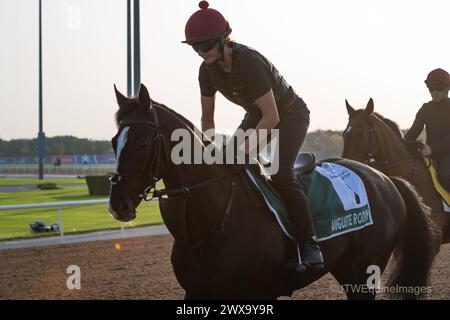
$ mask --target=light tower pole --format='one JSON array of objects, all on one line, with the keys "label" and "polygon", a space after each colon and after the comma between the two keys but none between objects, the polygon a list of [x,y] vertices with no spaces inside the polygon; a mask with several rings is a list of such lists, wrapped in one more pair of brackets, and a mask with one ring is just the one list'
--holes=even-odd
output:
[{"label": "light tower pole", "polygon": [[140,63],[140,0],[134,0],[134,35],[133,33],[134,39],[134,53],[133,51],[134,57],[134,95],[137,96],[139,92],[141,80]]},{"label": "light tower pole", "polygon": [[45,155],[45,134],[43,131],[43,108],[42,85],[42,2],[43,1],[39,0],[39,81],[39,122],[38,145],[39,165],[39,169],[38,178],[43,180],[44,176],[43,163]]},{"label": "light tower pole", "polygon": [[141,77],[140,64],[141,66],[140,51],[140,0],[133,0],[133,6],[131,6],[131,0],[127,0],[127,96],[137,96],[139,92]]}]

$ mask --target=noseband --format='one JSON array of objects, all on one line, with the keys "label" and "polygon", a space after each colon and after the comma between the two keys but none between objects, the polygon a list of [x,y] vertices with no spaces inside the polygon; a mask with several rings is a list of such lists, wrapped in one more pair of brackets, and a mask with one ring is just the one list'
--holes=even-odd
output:
[{"label": "noseband", "polygon": [[[370,129],[369,130],[369,140],[367,152],[368,159],[364,161],[364,164],[366,164],[370,166],[375,166],[380,162],[375,159],[375,154],[371,152],[372,146],[372,142],[373,138],[372,137],[374,134],[376,142],[378,146],[380,145],[376,131],[371,122],[370,119],[366,120],[369,125]],[[385,164],[383,160],[382,164]]]}]

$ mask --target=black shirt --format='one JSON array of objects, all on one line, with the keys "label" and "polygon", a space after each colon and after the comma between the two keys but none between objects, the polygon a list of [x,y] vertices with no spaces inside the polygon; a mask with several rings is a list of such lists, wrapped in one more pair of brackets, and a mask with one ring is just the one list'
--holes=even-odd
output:
[{"label": "black shirt", "polygon": [[[243,83],[247,87],[247,92],[252,99],[255,100],[265,94],[272,88],[269,79],[268,74],[264,66],[260,60],[256,59],[247,51],[242,54],[239,61],[239,67],[240,73]],[[203,96],[210,97],[214,95],[217,91],[209,80],[207,72],[206,73],[205,63],[202,63],[200,67],[199,76],[200,89]],[[225,73],[220,66],[216,66],[220,71],[226,83],[228,79],[229,73]]]},{"label": "black shirt", "polygon": [[422,131],[424,126],[426,127],[426,143],[432,148],[432,156],[438,157],[450,155],[450,99],[448,98],[438,102],[431,101],[423,105],[417,113],[414,123],[405,136],[405,140],[416,140]]},{"label": "black shirt", "polygon": [[[263,56],[255,50],[240,44],[235,43],[231,43],[232,53],[232,69],[230,73],[225,73],[223,69],[217,64],[208,65],[203,62],[200,67],[199,72],[199,80],[201,96],[211,97],[219,90],[226,98],[232,102],[242,106],[248,111],[256,110],[254,101],[268,92],[272,89],[279,111],[296,97],[295,93],[273,65]],[[223,83],[222,88],[217,88],[211,78],[211,74],[217,75],[221,83]],[[235,88],[240,88],[240,92],[242,99],[235,99]],[[214,70],[213,74],[210,70]]]}]

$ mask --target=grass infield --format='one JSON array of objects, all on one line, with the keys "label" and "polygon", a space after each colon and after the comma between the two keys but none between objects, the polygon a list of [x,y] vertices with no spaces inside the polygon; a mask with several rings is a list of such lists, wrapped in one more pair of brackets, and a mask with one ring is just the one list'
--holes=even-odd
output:
[{"label": "grass infield", "polygon": [[[58,208],[25,209],[0,211],[0,240],[56,235],[60,232],[46,233],[34,233],[30,231],[29,224],[34,221],[41,220],[49,224],[54,222],[58,222]],[[86,205],[74,207],[66,207],[62,209],[64,230],[64,234],[87,232],[109,229],[116,229],[121,227],[120,223],[112,218],[107,211],[106,203],[99,205]],[[82,186],[66,186],[61,189],[51,190],[40,190],[13,192],[0,192],[0,205],[9,205],[53,202],[76,201],[103,199],[106,197],[92,196],[89,195],[87,185]],[[152,202],[142,202],[138,209],[137,218],[130,223],[125,224],[126,229],[138,226],[159,224],[163,223],[159,210],[158,201]],[[84,183],[84,179],[47,179],[43,180],[31,179],[8,179],[0,178],[0,185],[32,185],[42,183],[55,183],[59,185],[68,184]]]}]

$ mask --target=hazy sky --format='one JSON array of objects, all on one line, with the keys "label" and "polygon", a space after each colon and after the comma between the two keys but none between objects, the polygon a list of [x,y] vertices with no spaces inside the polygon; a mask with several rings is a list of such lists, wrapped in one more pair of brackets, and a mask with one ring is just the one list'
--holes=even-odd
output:
[{"label": "hazy sky", "polygon": [[[376,0],[328,0],[316,1],[272,0],[210,0],[210,7],[217,9],[227,18],[233,30],[232,39],[256,48],[274,64],[308,105],[311,111],[311,129],[344,129],[347,121],[344,99],[348,99],[354,107],[363,107],[372,96],[377,111],[399,123],[403,129],[410,126],[419,107],[430,98],[423,81],[429,71],[438,67],[450,70],[450,42],[448,37],[450,8],[450,0]],[[68,135],[98,139],[108,139],[115,134],[113,115],[117,107],[113,90],[113,82],[126,94],[126,0],[43,0],[44,130],[47,136]],[[152,98],[176,110],[198,125],[201,113],[197,76],[201,60],[190,47],[179,42],[184,38],[184,26],[190,15],[198,9],[198,0],[141,0],[141,39],[142,81],[149,88]],[[0,138],[4,139],[36,137],[38,130],[38,0],[0,0]],[[228,102],[218,93],[216,112],[216,127],[222,131],[230,132],[238,125],[244,113],[241,108]]]}]

